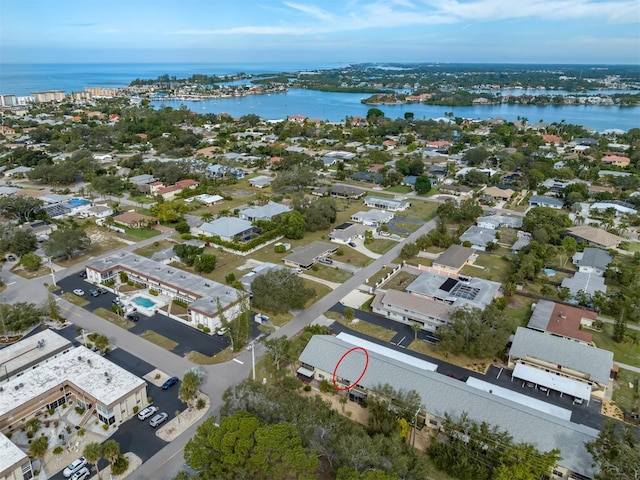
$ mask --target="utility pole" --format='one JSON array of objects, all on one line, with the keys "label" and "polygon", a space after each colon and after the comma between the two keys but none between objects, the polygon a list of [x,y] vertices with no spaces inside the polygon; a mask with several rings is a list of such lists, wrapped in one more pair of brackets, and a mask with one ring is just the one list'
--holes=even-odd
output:
[{"label": "utility pole", "polygon": [[50,273],[52,277],[52,283],[54,287],[57,287],[54,271],[52,265],[52,260],[50,255],[49,257],[49,261]]},{"label": "utility pole", "polygon": [[252,374],[254,382],[256,380],[255,361],[255,353],[254,351],[255,347],[255,343],[251,341],[252,364]]}]

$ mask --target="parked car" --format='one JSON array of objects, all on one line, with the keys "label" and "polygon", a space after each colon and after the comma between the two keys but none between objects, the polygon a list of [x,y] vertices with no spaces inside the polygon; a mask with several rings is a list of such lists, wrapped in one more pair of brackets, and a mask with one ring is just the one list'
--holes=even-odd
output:
[{"label": "parked car", "polygon": [[150,417],[156,413],[159,409],[158,407],[152,405],[145,408],[138,413],[138,417],[140,420],[144,420]]},{"label": "parked car", "polygon": [[355,248],[357,246],[355,242],[348,242],[348,246],[353,247],[351,248]]},{"label": "parked car", "polygon": [[84,457],[80,457],[67,466],[63,471],[63,476],[67,478],[71,477],[75,473],[85,466],[88,463]]},{"label": "parked car", "polygon": [[7,257],[9,261],[16,261],[17,259],[14,255],[10,254],[11,255],[7,255],[9,256]]},{"label": "parked car", "polygon": [[99,287],[96,290],[101,294],[105,294],[109,292],[104,288],[102,287]]},{"label": "parked car", "polygon": [[79,289],[74,289],[73,292],[75,295],[80,296],[84,296],[85,294],[85,292],[83,290]]},{"label": "parked car", "polygon": [[123,307],[124,306],[122,302],[117,298],[114,298],[111,303],[119,307]]},{"label": "parked car", "polygon": [[79,273],[78,276],[84,279],[88,278],[87,277],[86,271],[83,271]]},{"label": "parked car", "polygon": [[165,412],[161,412],[153,417],[150,421],[149,424],[154,428],[155,428],[164,422],[168,419],[168,414]]},{"label": "parked car", "polygon": [[97,289],[93,289],[89,292],[92,297],[96,297],[100,296],[100,294]]},{"label": "parked car", "polygon": [[86,467],[82,467],[82,468],[72,475],[71,480],[84,480],[90,477],[91,473],[89,469]]},{"label": "parked car", "polygon": [[139,320],[139,315],[130,313],[126,315],[126,318],[131,321],[136,322]]},{"label": "parked car", "polygon": [[165,390],[169,389],[169,388],[175,384],[177,384],[179,380],[178,377],[171,377],[165,381],[162,386],[162,389]]},{"label": "parked car", "polygon": [[322,257],[318,259],[318,262],[324,264],[328,265],[332,265],[333,264],[333,260],[330,259],[325,257]]}]

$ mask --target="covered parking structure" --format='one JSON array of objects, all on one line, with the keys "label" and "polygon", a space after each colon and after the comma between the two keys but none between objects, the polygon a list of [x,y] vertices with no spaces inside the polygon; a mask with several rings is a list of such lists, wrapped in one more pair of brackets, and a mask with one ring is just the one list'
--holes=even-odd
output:
[{"label": "covered parking structure", "polygon": [[586,383],[574,380],[524,364],[518,363],[515,367],[511,378],[516,378],[548,389],[557,391],[561,394],[568,394],[572,396],[580,403],[585,400],[589,404],[591,393],[591,386]]}]

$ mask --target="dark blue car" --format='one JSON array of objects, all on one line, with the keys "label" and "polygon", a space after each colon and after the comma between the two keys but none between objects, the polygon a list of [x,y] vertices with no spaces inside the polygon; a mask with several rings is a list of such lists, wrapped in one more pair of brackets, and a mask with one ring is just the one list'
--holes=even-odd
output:
[{"label": "dark blue car", "polygon": [[162,386],[163,391],[168,389],[179,381],[178,377],[170,377],[170,378],[166,380]]}]

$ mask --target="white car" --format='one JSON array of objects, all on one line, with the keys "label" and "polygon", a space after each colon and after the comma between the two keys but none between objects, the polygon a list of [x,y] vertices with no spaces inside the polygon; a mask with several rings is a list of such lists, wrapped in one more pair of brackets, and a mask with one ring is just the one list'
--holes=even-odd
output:
[{"label": "white car", "polygon": [[83,467],[75,473],[73,475],[70,480],[84,480],[90,477],[91,473],[89,469],[87,467]]},{"label": "white car", "polygon": [[148,406],[142,410],[138,413],[138,417],[140,420],[144,420],[148,418],[158,411],[158,407],[154,406]]},{"label": "white car", "polygon": [[63,476],[67,478],[71,477],[73,475],[86,465],[88,463],[84,457],[80,457],[66,467],[63,471]]},{"label": "white car", "polygon": [[80,289],[76,289],[72,291],[74,292],[73,293],[78,296],[84,296],[85,294],[86,293],[82,290]]}]

